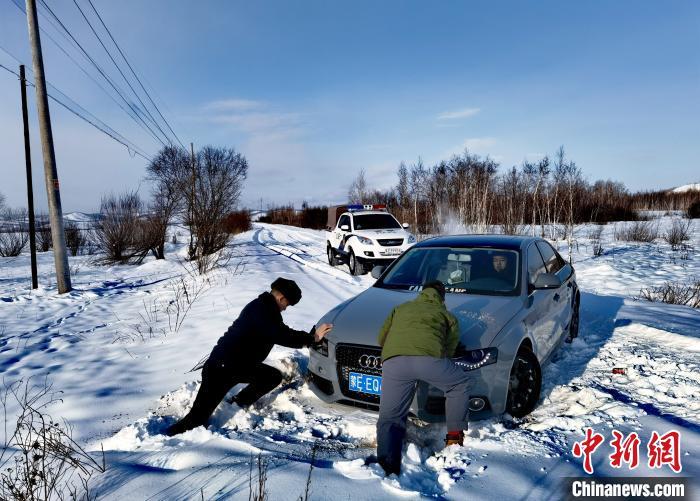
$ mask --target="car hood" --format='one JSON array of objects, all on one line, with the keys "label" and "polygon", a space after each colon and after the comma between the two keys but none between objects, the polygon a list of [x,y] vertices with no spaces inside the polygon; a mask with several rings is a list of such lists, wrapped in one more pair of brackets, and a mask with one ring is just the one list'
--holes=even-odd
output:
[{"label": "car hood", "polygon": [[[329,322],[335,325],[327,339],[333,343],[352,343],[376,346],[380,328],[393,307],[415,298],[419,292],[371,287],[354,298],[340,304],[326,314],[318,323]],[[461,343],[468,349],[487,348],[503,327],[522,307],[522,300],[518,297],[490,296],[459,294],[447,294],[446,307],[459,319]]]},{"label": "car hood", "polygon": [[368,238],[400,238],[398,237],[406,238],[409,234],[403,229],[395,228],[397,229],[383,229],[361,230],[357,230],[352,233],[354,234]]}]

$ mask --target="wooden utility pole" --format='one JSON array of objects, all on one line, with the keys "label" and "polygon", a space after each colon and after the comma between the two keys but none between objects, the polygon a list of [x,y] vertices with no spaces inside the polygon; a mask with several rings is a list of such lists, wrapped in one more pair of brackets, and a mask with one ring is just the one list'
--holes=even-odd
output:
[{"label": "wooden utility pole", "polygon": [[26,88],[25,69],[25,65],[20,65],[21,98],[22,104],[22,111],[24,130],[24,139],[25,153],[28,203],[29,229],[30,247],[32,282],[32,289],[38,289],[37,265],[35,235],[35,219],[34,214],[33,191],[30,145],[27,102]]},{"label": "wooden utility pole", "polygon": [[60,195],[60,188],[56,164],[45,78],[37,13],[35,0],[26,0],[26,10],[29,34],[29,39],[32,51],[33,69],[37,99],[37,105],[44,166],[44,171],[48,202],[58,292],[62,294],[72,290],[66,245]]}]

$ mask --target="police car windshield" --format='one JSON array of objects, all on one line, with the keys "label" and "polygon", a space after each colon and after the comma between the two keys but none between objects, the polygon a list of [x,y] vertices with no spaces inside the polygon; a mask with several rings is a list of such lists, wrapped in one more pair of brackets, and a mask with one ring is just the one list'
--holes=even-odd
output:
[{"label": "police car windshield", "polygon": [[445,284],[447,292],[492,295],[518,295],[518,282],[519,252],[514,250],[470,247],[450,248],[424,247],[410,249],[394,264],[383,279],[375,285],[383,288],[414,289],[429,281],[439,280]]},{"label": "police car windshield", "polygon": [[354,215],[354,230],[390,229],[401,228],[401,226],[394,217],[388,214],[368,214],[364,215]]}]

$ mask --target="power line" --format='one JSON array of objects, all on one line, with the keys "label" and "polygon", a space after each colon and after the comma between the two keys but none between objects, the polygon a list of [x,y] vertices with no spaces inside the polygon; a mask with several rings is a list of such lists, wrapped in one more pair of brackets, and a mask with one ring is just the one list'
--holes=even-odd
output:
[{"label": "power line", "polygon": [[107,48],[99,35],[76,0],[73,1],[85,21],[110,59],[117,69],[129,88],[136,97],[150,121],[161,133],[168,141],[171,145],[173,142],[156,121],[143,102],[140,97],[131,84],[131,83],[115,60],[111,53]]},{"label": "power line", "polygon": [[[75,59],[71,55],[50,33],[42,27],[40,27],[41,32],[45,34],[57,47],[67,57],[96,85],[121,109],[140,126],[143,130],[151,135],[154,139],[158,141],[157,137],[153,135],[153,132],[145,127],[138,119],[137,115],[132,111],[126,108],[92,75]],[[67,35],[61,31],[50,17],[45,17],[59,34],[60,33],[69,43],[73,43]],[[26,13],[23,7],[16,0],[12,0],[15,6],[25,15]],[[15,58],[15,57],[8,53],[12,57],[21,64],[23,63]]]},{"label": "power line", "polygon": [[40,2],[43,6],[58,23],[61,27],[71,38],[85,56],[92,64],[107,82],[117,93],[131,109],[135,112],[139,119],[144,125],[150,131],[154,138],[158,140],[163,146],[168,146],[151,128],[140,115],[138,107],[124,96],[124,91],[118,88],[116,85],[100,66],[88,53],[82,45],[77,40],[70,31],[47,4],[44,0],[40,0]]},{"label": "power line", "polygon": [[[148,157],[143,150],[127,139],[101,120],[91,113],[53,85],[48,83],[54,90],[62,95],[67,100],[73,103],[74,106],[81,109],[86,114],[91,116],[92,120],[70,106],[57,97],[50,93],[47,95],[55,102],[83,120],[99,130],[127,148],[128,150],[152,163],[152,158]],[[0,63],[0,67],[19,78],[21,76],[15,71]],[[33,82],[27,81],[28,85],[34,86]],[[1,47],[0,48],[14,58],[11,54]]]},{"label": "power line", "polygon": [[180,140],[179,138],[163,115],[155,102],[151,97],[132,66],[116,41],[108,27],[107,27],[99,13],[96,9],[92,1],[93,0],[88,0],[88,2],[117,49],[141,87],[158,114],[176,139],[181,146],[185,148],[184,144]]},{"label": "power line", "polygon": [[[120,143],[124,144],[129,149],[143,153],[143,149],[139,147],[131,141],[101,120],[54,85],[51,82],[47,81],[47,85],[60,94],[67,100],[71,102],[74,106],[79,108],[84,112],[92,117],[95,121],[99,122],[102,126],[110,131],[121,139]],[[19,64],[24,65],[22,61],[2,46],[0,46],[0,49],[13,59]],[[16,73],[3,65],[4,68],[16,75]],[[52,95],[48,95],[53,99],[57,99]],[[29,85],[33,85],[30,81]],[[65,103],[59,103],[63,105]]]}]

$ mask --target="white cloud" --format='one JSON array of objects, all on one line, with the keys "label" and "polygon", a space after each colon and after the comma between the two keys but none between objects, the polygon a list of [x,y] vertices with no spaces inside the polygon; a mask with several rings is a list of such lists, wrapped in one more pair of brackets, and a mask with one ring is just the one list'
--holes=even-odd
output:
[{"label": "white cloud", "polygon": [[437,120],[454,120],[471,117],[479,113],[481,108],[466,108],[464,109],[444,112],[437,116]]},{"label": "white cloud", "polygon": [[264,106],[263,102],[251,100],[234,98],[234,99],[217,100],[206,104],[203,109],[207,111],[248,111],[260,108]]},{"label": "white cloud", "polygon": [[496,138],[490,137],[479,137],[477,138],[467,138],[462,144],[462,150],[467,149],[471,152],[483,154],[487,154],[491,148],[495,145],[497,141]]}]

